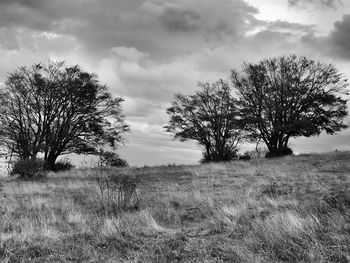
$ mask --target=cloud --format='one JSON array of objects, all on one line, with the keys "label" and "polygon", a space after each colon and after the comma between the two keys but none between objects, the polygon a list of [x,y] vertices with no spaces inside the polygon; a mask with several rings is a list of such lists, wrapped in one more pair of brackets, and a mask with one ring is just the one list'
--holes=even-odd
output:
[{"label": "cloud", "polygon": [[327,57],[335,59],[337,58],[346,61],[350,61],[350,45],[349,47],[350,39],[350,15],[348,14],[343,16],[341,20],[335,22],[332,30],[328,35],[322,36],[316,36],[312,33],[306,35],[302,37],[302,43],[303,43],[310,47],[313,47],[314,51]]},{"label": "cloud", "polygon": [[143,134],[149,129],[158,131],[163,128],[159,126],[150,126],[144,123],[142,124],[135,124],[139,127],[137,127],[131,123],[131,128],[136,130],[141,128],[142,133],[134,132],[128,135],[129,139],[127,146],[119,149],[120,156],[125,159],[132,165],[136,165],[140,166],[145,165],[164,165],[172,163],[183,164],[197,164],[201,158],[201,152],[196,142],[191,141],[185,142],[185,148],[183,142],[175,141],[171,139],[170,135],[165,133],[166,132],[151,134]]},{"label": "cloud", "polygon": [[298,6],[315,6],[319,8],[334,8],[332,9],[338,8],[341,4],[342,6],[342,1],[340,0],[288,0],[288,5],[293,7]]},{"label": "cloud", "polygon": [[275,20],[277,21],[273,21],[266,23],[266,26],[267,30],[279,32],[291,32],[295,34],[298,33],[305,35],[306,34],[310,34],[316,31],[316,25],[308,25],[297,23],[292,23],[287,21],[279,20]]},{"label": "cloud", "polygon": [[[213,80],[218,76],[218,72],[213,72],[212,69],[201,68],[201,63],[207,62],[200,59],[207,54],[200,50],[188,56],[182,56],[174,57],[171,61],[163,62],[159,62],[152,60],[150,54],[142,52],[134,48],[128,47],[113,47],[106,57],[93,67],[89,69],[96,72],[112,90],[116,95],[129,97],[135,99],[147,100],[155,104],[159,104],[168,102],[173,98],[173,94],[177,92],[190,92],[197,88],[196,84],[198,80]],[[229,68],[225,68],[226,74]]]},{"label": "cloud", "polygon": [[341,21],[337,21],[334,25],[334,29],[330,36],[332,43],[333,44],[335,48],[335,52],[336,52],[338,56],[343,57],[349,59],[350,57],[350,44],[349,46],[350,40],[350,15],[344,15]]},{"label": "cloud", "polygon": [[158,5],[157,12],[158,18],[164,28],[172,32],[187,33],[192,33],[196,32],[203,35],[209,39],[222,38],[226,36],[237,37],[243,34],[248,30],[255,27],[260,22],[253,16],[259,13],[257,9],[240,0],[229,1],[225,0],[210,1],[208,0],[185,0],[178,1],[174,4],[158,0],[153,3]]},{"label": "cloud", "polygon": [[[80,44],[82,48],[86,48],[91,56],[104,56],[112,47],[121,46],[131,46],[143,52],[149,53],[156,58],[164,59],[164,57],[193,52],[197,48],[216,44],[218,39],[228,38],[237,41],[243,36],[245,32],[255,27],[260,22],[254,17],[259,11],[242,0],[181,0],[177,1],[143,0],[121,0],[117,2],[113,0],[106,0],[102,3],[97,0],[74,0],[49,1],[39,0],[35,1],[15,0],[0,0],[0,27],[13,28],[24,28],[40,32],[44,31],[74,37]],[[213,41],[209,45],[208,41]]]},{"label": "cloud", "polygon": [[172,8],[168,8],[168,9],[164,11],[165,12],[161,14],[160,19],[161,21],[168,30],[176,32],[192,32],[198,30],[200,26],[201,21],[201,17],[200,14],[196,13],[195,11],[189,10]]},{"label": "cloud", "polygon": [[14,31],[7,28],[0,28],[0,48],[4,50],[18,50],[19,48],[19,44],[17,39],[16,36],[19,33],[15,32],[12,32]]}]

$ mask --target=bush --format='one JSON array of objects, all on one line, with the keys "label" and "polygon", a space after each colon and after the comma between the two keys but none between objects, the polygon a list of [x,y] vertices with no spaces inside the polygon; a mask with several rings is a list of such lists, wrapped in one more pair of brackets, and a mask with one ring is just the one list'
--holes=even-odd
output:
[{"label": "bush", "polygon": [[135,176],[134,176],[127,174],[120,174],[118,175],[113,175],[111,178],[111,182],[112,182],[117,194],[116,199],[116,204],[118,209],[125,210],[131,208],[136,208],[138,205],[137,188],[139,183],[139,179]]},{"label": "bush", "polygon": [[104,165],[103,167],[100,163],[98,168],[93,176],[93,180],[95,181],[97,187],[95,192],[101,206],[101,209],[107,214],[114,214],[118,213],[122,211],[133,209],[137,209],[139,204],[139,199],[137,194],[137,190],[139,182],[139,178],[128,174],[111,174],[112,170],[106,169]]},{"label": "bush", "polygon": [[55,172],[62,171],[68,171],[74,168],[75,166],[72,164],[66,159],[64,160],[57,161],[56,164],[55,162],[53,169],[51,170]]},{"label": "bush", "polygon": [[238,158],[238,149],[232,149],[228,147],[226,147],[223,152],[219,154],[220,153],[214,152],[209,154],[209,156],[207,152],[202,152],[202,153],[203,159],[202,157],[201,163],[220,162],[224,162],[233,160]]},{"label": "bush", "polygon": [[252,158],[250,153],[249,152],[245,152],[244,154],[239,156],[239,158],[238,156],[239,160],[251,160],[251,158]]},{"label": "bush", "polygon": [[21,178],[28,179],[36,177],[43,177],[46,173],[44,168],[45,166],[45,162],[41,159],[27,159],[23,160],[19,160],[15,162],[13,168],[11,172],[11,175],[20,175]]},{"label": "bush", "polygon": [[107,166],[118,167],[127,167],[129,166],[126,160],[120,158],[118,154],[114,152],[107,151],[101,153],[101,160],[103,164]]},{"label": "bush", "polygon": [[265,156],[265,158],[272,158],[285,156],[290,155],[294,154],[293,153],[292,149],[288,147],[285,148],[275,152],[267,152]]}]

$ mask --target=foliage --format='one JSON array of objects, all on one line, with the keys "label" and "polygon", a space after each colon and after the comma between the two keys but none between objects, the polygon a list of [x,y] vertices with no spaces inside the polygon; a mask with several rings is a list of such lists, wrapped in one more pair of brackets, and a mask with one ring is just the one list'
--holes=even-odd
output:
[{"label": "foliage", "polygon": [[269,149],[269,156],[277,156],[291,153],[288,148],[289,138],[303,136],[308,137],[318,135],[323,131],[329,134],[334,134],[347,126],[342,122],[347,115],[346,100],[344,96],[347,92],[347,82],[333,65],[326,65],[307,58],[292,55],[263,60],[258,63],[244,64],[242,74],[234,70],[231,77],[233,85],[237,90],[243,107],[242,112],[246,126],[253,138],[263,140]]},{"label": "foliage", "polygon": [[78,65],[66,67],[64,62],[51,62],[46,65],[36,64],[30,67],[21,67],[9,75],[4,86],[0,89],[0,135],[1,141],[9,150],[23,159],[34,158],[41,151],[48,166],[52,169],[58,156],[70,153],[96,153],[96,146],[108,144],[114,148],[123,141],[121,134],[129,129],[125,123],[121,107],[122,98],[112,98],[106,86],[100,84],[96,75],[83,71]]},{"label": "foliage", "polygon": [[114,152],[108,151],[103,151],[100,153],[101,159],[101,160],[106,166],[119,167],[128,167],[128,164],[126,160],[120,158],[118,154]]},{"label": "foliage", "polygon": [[241,127],[240,115],[237,100],[231,94],[231,89],[227,83],[222,80],[211,85],[207,83],[199,83],[201,90],[190,96],[185,96],[181,94],[177,94],[174,101],[167,111],[170,116],[169,125],[165,126],[167,131],[173,133],[175,138],[184,141],[189,139],[197,141],[203,148],[203,162],[231,160],[236,157],[237,147],[238,143],[242,140],[243,134]]},{"label": "foliage", "polygon": [[293,154],[293,150],[291,148],[287,147],[286,148],[278,149],[278,150],[274,152],[268,151],[265,155],[266,158],[275,158],[275,157],[291,155]]},{"label": "foliage", "polygon": [[[229,147],[225,148],[224,147],[223,155],[222,153],[223,158],[220,158],[214,157],[206,152],[204,152],[202,153],[203,157],[199,162],[203,164],[213,162],[228,161],[233,160],[238,158],[238,149],[232,149]],[[213,155],[216,156],[218,155]]]},{"label": "foliage", "polygon": [[19,160],[14,163],[11,173],[11,175],[20,175],[21,178],[26,179],[30,179],[36,177],[41,177],[45,174],[45,170],[44,168],[45,162],[41,159],[26,159],[22,160]]},{"label": "foliage", "polygon": [[52,171],[58,172],[61,171],[68,171],[74,168],[75,167],[69,160],[65,159],[66,160],[62,160],[56,161],[53,167]]}]

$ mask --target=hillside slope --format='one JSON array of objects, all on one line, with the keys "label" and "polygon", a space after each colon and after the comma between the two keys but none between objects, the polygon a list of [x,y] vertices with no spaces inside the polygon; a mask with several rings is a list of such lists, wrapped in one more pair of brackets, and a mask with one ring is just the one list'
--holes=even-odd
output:
[{"label": "hillside slope", "polygon": [[338,152],[328,154],[299,156],[268,160],[264,159],[194,166],[173,166],[136,168],[102,171],[107,174],[127,174],[139,178],[138,191],[139,203],[130,211],[109,214],[101,205],[101,194],[97,178],[99,171],[88,169],[49,175],[46,180],[30,182],[7,178],[1,180],[0,262],[278,262],[350,262],[350,153]]}]

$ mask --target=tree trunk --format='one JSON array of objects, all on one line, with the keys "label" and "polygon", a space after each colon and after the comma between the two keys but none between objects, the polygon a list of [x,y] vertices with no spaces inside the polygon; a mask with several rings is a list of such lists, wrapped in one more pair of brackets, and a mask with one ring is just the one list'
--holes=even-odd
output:
[{"label": "tree trunk", "polygon": [[211,156],[212,158],[210,150],[210,144],[206,144],[206,156],[204,156],[204,159],[207,159],[204,161],[209,161],[207,162],[211,161]]},{"label": "tree trunk", "polygon": [[50,153],[49,153],[47,157],[46,162],[47,169],[51,170],[49,171],[54,171],[55,167],[55,163],[58,156],[58,155]]},{"label": "tree trunk", "polygon": [[277,157],[291,154],[291,152],[288,148],[288,145],[289,135],[285,136],[287,137],[282,137],[284,136],[282,135],[278,136],[277,138],[277,136],[270,139],[269,144],[267,144],[269,151],[268,157]]}]

